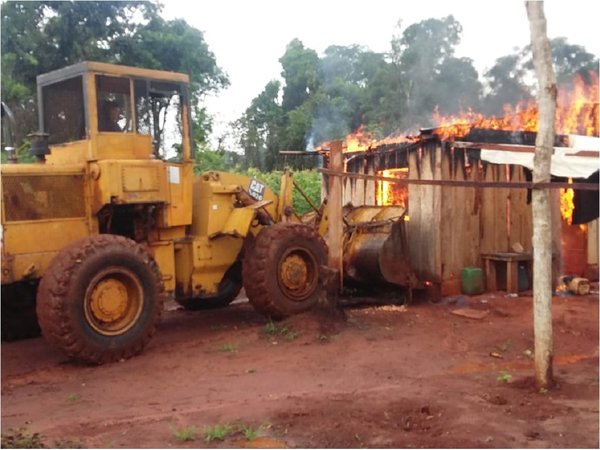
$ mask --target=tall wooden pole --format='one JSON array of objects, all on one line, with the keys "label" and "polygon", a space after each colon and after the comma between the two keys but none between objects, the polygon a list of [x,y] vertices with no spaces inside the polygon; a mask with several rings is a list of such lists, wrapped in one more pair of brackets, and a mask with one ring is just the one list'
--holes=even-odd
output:
[{"label": "tall wooden pole", "polygon": [[[533,269],[533,284],[534,306],[535,372],[538,388],[549,388],[553,382],[552,297],[552,224],[550,200],[550,191],[546,189],[534,189],[532,193],[533,235],[532,243],[534,260]],[[544,1],[525,1],[530,27],[531,43],[534,66],[538,82],[538,129],[534,159],[533,182],[546,182],[550,180],[551,155],[553,151],[555,134],[554,125],[556,106],[557,88],[552,63],[550,47],[546,31],[546,22],[543,7]]]},{"label": "tall wooden pole", "polygon": [[[329,219],[327,241],[329,249],[329,267],[337,272],[339,277],[336,283],[340,292],[343,286],[342,259],[343,219],[342,202],[343,176],[330,174],[329,176],[328,211]],[[343,164],[342,141],[332,141],[330,148],[330,154],[329,169],[341,173],[344,168]]]}]

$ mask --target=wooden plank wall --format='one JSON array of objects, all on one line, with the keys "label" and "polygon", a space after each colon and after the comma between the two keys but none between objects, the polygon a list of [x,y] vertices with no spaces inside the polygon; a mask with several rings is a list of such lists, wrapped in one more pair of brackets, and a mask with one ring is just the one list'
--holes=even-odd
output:
[{"label": "wooden plank wall", "polygon": [[[376,205],[376,182],[373,180],[366,180],[365,185],[365,189],[364,204],[369,206]],[[366,158],[366,175],[376,175],[375,164],[375,160],[373,156]]]},{"label": "wooden plank wall", "polygon": [[[354,183],[352,187],[352,196],[351,194],[353,204],[357,206],[365,204],[365,179],[354,179]],[[358,173],[365,173],[366,164],[366,160],[362,159],[360,164],[358,168],[359,168]]]},{"label": "wooden plank wall", "polygon": [[350,203],[352,203],[353,191],[353,180],[348,177],[343,180],[342,187],[342,205],[345,206]]},{"label": "wooden plank wall", "polygon": [[[481,244],[480,253],[509,252],[514,251],[513,246],[518,243],[522,246],[525,251],[531,251],[532,225],[531,207],[527,202],[527,191],[523,189],[495,188],[483,189],[480,228]],[[498,165],[483,163],[481,172],[485,181],[526,181],[523,167],[519,166]]]},{"label": "wooden plank wall", "polygon": [[[456,187],[444,186],[442,190],[441,199],[442,203],[441,214],[441,236],[443,293],[460,294],[461,274],[463,267],[480,267],[480,241],[479,237],[482,188]],[[466,152],[460,149],[444,150],[442,161],[442,177],[446,180],[467,181],[465,180],[476,181],[478,174],[477,160],[467,173],[465,165]]]},{"label": "wooden plank wall", "polygon": [[[409,241],[411,266],[419,280],[441,283],[442,279],[441,267],[442,263],[441,229],[440,224],[442,219],[441,210],[441,187],[424,185],[408,184],[408,208],[409,220],[407,230],[407,236]],[[441,179],[442,175],[441,148],[433,143],[425,143],[419,151],[412,151],[409,156],[409,179],[417,179],[426,180]]]},{"label": "wooden plank wall", "polygon": [[[532,212],[531,205],[527,203],[527,190],[523,189],[510,189],[509,193],[510,209],[510,231],[509,244],[512,252],[514,244],[520,244],[526,252],[532,252],[532,235],[533,231]],[[527,181],[524,173],[525,169],[521,166],[514,165],[510,167],[511,175],[510,181],[515,182],[523,182]]]},{"label": "wooden plank wall", "polygon": [[[482,203],[480,223],[480,252],[484,253],[503,252],[509,251],[509,245],[507,221],[507,212],[508,188],[484,188],[482,194]],[[506,166],[483,163],[481,170],[482,180],[489,182],[506,181]]]}]

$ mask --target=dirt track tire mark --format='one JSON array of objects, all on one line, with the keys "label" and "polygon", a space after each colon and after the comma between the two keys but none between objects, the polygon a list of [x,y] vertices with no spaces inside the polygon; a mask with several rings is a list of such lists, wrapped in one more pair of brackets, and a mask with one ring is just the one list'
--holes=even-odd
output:
[{"label": "dirt track tire mark", "polygon": [[[145,248],[132,240],[117,235],[99,235],[82,239],[63,249],[51,263],[40,283],[37,296],[37,314],[42,333],[51,344],[63,350],[70,358],[92,364],[100,364],[138,355],[148,343],[153,335],[162,312],[164,299],[163,293],[164,289],[157,264]],[[134,319],[123,332],[107,333],[98,332],[89,317],[90,289],[104,281],[97,279],[98,273],[106,273],[106,279],[119,276],[132,279],[126,281],[140,285],[139,310]]]},{"label": "dirt track tire mark", "polygon": [[[279,320],[309,310],[316,305],[323,291],[323,287],[320,281],[320,267],[326,263],[327,255],[327,246],[321,236],[311,228],[302,224],[279,223],[262,229],[253,243],[243,261],[243,268],[242,272],[246,293],[251,303],[257,311],[275,320]],[[282,280],[282,265],[291,258],[302,259],[306,267],[306,281],[305,285],[298,287],[298,292],[285,286]]]}]

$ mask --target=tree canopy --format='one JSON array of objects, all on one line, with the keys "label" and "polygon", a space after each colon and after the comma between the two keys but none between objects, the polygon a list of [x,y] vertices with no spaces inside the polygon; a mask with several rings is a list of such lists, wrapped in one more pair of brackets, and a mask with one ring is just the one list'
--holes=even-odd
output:
[{"label": "tree canopy", "polygon": [[27,133],[36,129],[35,98],[36,76],[68,65],[87,60],[114,63],[188,73],[191,79],[191,89],[194,100],[193,114],[196,144],[204,145],[212,124],[201,103],[204,94],[216,91],[227,86],[229,82],[224,72],[218,67],[215,56],[210,50],[201,31],[189,25],[182,19],[167,21],[160,16],[160,3],[147,1],[110,1],[94,2],[72,1],[11,1],[1,3],[2,49],[2,98],[14,112],[18,125],[16,133],[19,140]]}]

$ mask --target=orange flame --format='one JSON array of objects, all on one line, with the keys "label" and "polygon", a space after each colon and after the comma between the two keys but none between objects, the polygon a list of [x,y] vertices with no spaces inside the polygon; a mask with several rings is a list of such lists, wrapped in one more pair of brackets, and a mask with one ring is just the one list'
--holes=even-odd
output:
[{"label": "orange flame", "polygon": [[[474,128],[508,131],[523,131],[538,132],[538,113],[536,101],[522,102],[514,106],[508,104],[503,107],[503,117],[487,117],[470,109],[457,115],[442,116],[436,106],[433,113],[433,120],[437,128],[435,132],[441,139],[450,140],[464,137]],[[560,134],[580,134],[590,136],[599,136],[599,101],[598,74],[590,72],[590,84],[586,84],[582,77],[578,75],[574,77],[571,90],[562,89],[558,91],[555,125],[555,131]],[[371,133],[365,130],[364,125],[360,125],[355,131],[347,135],[344,141],[344,152],[353,152],[364,151],[384,145],[389,145],[415,141],[418,137],[409,137],[401,133],[394,134],[380,140],[376,140]],[[316,150],[323,150],[329,145],[329,141],[321,144]]]},{"label": "orange flame", "polygon": [[[573,215],[574,207],[574,191],[570,188],[565,189],[560,189],[560,210],[562,218],[566,221],[568,225],[572,224]],[[572,178],[568,178],[568,184],[573,184]]]},{"label": "orange flame", "polygon": [[[376,140],[371,133],[365,130],[365,126],[361,124],[355,131],[347,135],[344,141],[344,147],[343,151],[346,153],[352,152],[365,151],[379,146],[397,144],[404,142],[412,142],[416,138],[410,138],[400,133],[391,135],[380,140]],[[324,146],[325,144],[320,145]]]},{"label": "orange flame", "polygon": [[366,151],[375,140],[373,139],[372,134],[364,130],[364,125],[360,125],[357,130],[352,133],[348,134],[345,139],[345,147],[344,152]]},{"label": "orange flame", "polygon": [[[435,132],[443,139],[458,138],[464,137],[473,128],[479,128],[509,131],[529,131],[536,132],[538,128],[538,113],[536,101],[527,101],[514,106],[504,105],[504,117],[487,117],[470,109],[456,116],[441,116],[436,106],[433,115],[434,122],[439,129]],[[591,136],[599,136],[598,121],[598,109],[599,95],[597,74],[591,73],[591,84],[586,84],[580,75],[575,76],[573,83],[573,88],[569,90],[561,89],[558,94],[555,121],[555,131],[560,134],[581,134]]]},{"label": "orange flame", "polygon": [[[377,183],[377,198],[376,205],[398,205],[407,208],[408,202],[408,193],[407,186],[396,183],[386,180],[379,180]],[[378,175],[388,178],[395,178],[404,179],[408,177],[408,168],[401,168],[399,169],[389,169],[378,172]]]}]

